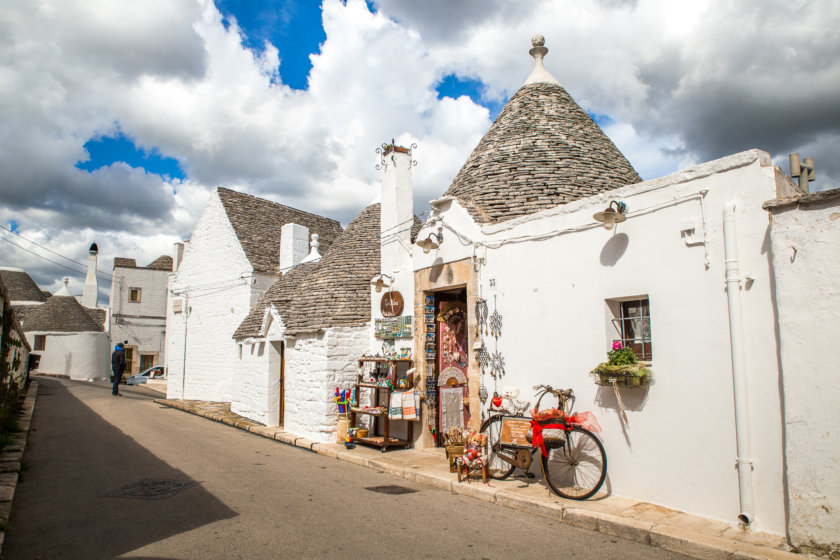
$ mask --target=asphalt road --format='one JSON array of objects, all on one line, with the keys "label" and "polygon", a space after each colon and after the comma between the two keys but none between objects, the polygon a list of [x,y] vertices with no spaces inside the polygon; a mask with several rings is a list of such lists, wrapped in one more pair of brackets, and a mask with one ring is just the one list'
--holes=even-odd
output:
[{"label": "asphalt road", "polygon": [[[123,397],[112,397],[107,384],[39,378],[40,388],[22,477],[15,498],[3,559],[116,558],[296,558],[364,559],[469,558],[508,559],[576,558],[669,559],[685,557],[626,540],[573,528],[483,501],[416,484],[403,479],[292,447],[153,403],[156,394],[146,388],[123,387]],[[400,486],[413,492],[393,496],[368,490],[378,486]]]}]

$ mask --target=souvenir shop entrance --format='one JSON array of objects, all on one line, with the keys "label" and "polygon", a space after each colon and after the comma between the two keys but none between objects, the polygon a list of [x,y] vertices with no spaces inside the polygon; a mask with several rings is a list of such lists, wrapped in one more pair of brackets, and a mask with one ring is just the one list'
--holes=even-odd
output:
[{"label": "souvenir shop entrance", "polygon": [[425,335],[425,353],[427,368],[427,396],[434,394],[437,410],[435,416],[437,427],[436,432],[442,434],[448,432],[451,427],[461,429],[469,424],[470,417],[469,400],[469,340],[467,296],[466,287],[438,292],[426,292],[424,299]]}]

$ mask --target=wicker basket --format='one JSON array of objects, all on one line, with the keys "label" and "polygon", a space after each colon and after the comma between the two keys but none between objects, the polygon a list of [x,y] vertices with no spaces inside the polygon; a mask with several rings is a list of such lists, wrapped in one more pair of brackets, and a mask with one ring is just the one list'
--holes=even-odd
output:
[{"label": "wicker basket", "polygon": [[[562,447],[566,442],[566,433],[565,429],[547,428],[542,429],[542,435],[544,444],[547,449],[553,449]],[[554,424],[563,424],[562,420],[558,418],[553,418],[537,422],[543,426]],[[530,428],[526,434],[526,440],[530,443],[532,443],[532,431]]]}]

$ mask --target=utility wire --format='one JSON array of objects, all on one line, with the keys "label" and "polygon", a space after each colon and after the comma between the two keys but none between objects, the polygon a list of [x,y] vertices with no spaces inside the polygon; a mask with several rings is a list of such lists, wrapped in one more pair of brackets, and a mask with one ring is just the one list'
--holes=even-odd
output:
[{"label": "utility wire", "polygon": [[[85,269],[84,271],[79,271],[58,263],[31,251],[15,243],[4,237],[1,238],[16,246],[59,266],[84,274],[86,273],[86,264],[67,257],[23,236],[4,226],[0,225],[0,228],[36,246],[73,263],[79,265]],[[97,270],[97,275],[102,275],[113,278],[113,275]]]}]

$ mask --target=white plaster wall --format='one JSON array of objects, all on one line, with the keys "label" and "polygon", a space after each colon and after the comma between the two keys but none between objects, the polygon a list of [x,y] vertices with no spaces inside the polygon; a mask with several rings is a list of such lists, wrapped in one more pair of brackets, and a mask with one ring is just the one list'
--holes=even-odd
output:
[{"label": "white plaster wall", "polygon": [[355,383],[358,357],[369,349],[371,326],[361,327],[338,327],[313,335],[300,336],[286,341],[286,367],[284,427],[288,431],[319,442],[331,442],[335,439],[337,416],[337,408],[333,399],[336,386],[346,390]]},{"label": "white plaster wall", "polygon": [[82,380],[95,379],[108,379],[110,375],[110,343],[107,332],[85,332],[77,333],[32,331],[25,333],[28,342],[33,348],[35,335],[46,335],[46,341],[45,350],[34,352],[42,357],[36,372],[66,375],[72,379]]},{"label": "white plaster wall", "polygon": [[[116,267],[113,271],[109,303],[111,311],[109,317],[110,343],[112,347],[118,342],[128,340],[130,346],[137,346],[134,372],[140,371],[140,354],[157,354],[156,364],[165,364],[165,340],[167,288],[170,271],[145,268]],[[128,301],[130,288],[141,288],[140,302]]]},{"label": "white plaster wall", "polygon": [[[785,531],[779,382],[770,281],[768,223],[760,204],[775,195],[773,173],[768,154],[752,150],[659,179],[640,183],[495,226],[477,227],[456,201],[439,203],[445,237],[442,248],[427,255],[414,249],[415,270],[474,256],[473,240],[485,244],[474,252],[487,260],[479,274],[480,291],[492,311],[497,308],[504,320],[498,347],[504,357],[506,374],[498,387],[517,386],[525,399],[533,400],[531,386],[542,383],[574,388],[578,398],[576,410],[593,410],[602,426],[609,467],[606,488],[610,492],[734,523],[739,510],[729,333],[723,257],[722,210],[727,201],[735,200],[742,274],[749,271],[755,282],[742,292],[755,492],[755,528],[780,533]],[[615,334],[606,316],[606,299],[644,295],[650,298],[656,384],[648,389],[621,389],[631,427],[622,425],[613,389],[597,387],[587,373],[604,359]],[[629,203],[629,219],[610,233],[595,223],[591,215],[607,206],[612,197]],[[701,230],[704,219],[708,243],[708,269],[703,245],[686,246],[680,228],[690,220]],[[492,394],[494,381],[487,375],[484,382]],[[495,342],[488,336],[487,345],[492,352]],[[701,206],[699,192],[707,191]]]},{"label": "white plaster wall", "polygon": [[[268,283],[266,279],[256,276],[240,245],[215,190],[194,230],[178,271],[174,274],[170,285],[171,297],[184,299],[183,312],[174,314],[171,302],[167,310],[167,359],[169,379],[167,397],[228,402],[232,400],[232,379],[237,353],[236,344],[232,337],[234,331],[247,315],[254,298],[253,289],[255,278],[258,286]],[[186,343],[186,368],[184,364],[185,339]]]},{"label": "white plaster wall", "polygon": [[269,426],[279,426],[281,367],[280,347],[284,329],[281,318],[270,311],[268,337],[255,340],[249,339],[238,344],[233,379],[233,396],[231,404],[232,412]]},{"label": "white plaster wall", "polygon": [[800,547],[822,545],[834,550],[840,549],[840,477],[840,435],[837,429],[840,420],[837,405],[840,400],[840,385],[837,381],[836,350],[840,332],[840,199],[812,205],[803,209],[789,208],[771,214],[771,231],[776,300],[779,319],[780,358],[783,375],[785,421],[785,452],[790,510],[789,532],[792,545]]}]

